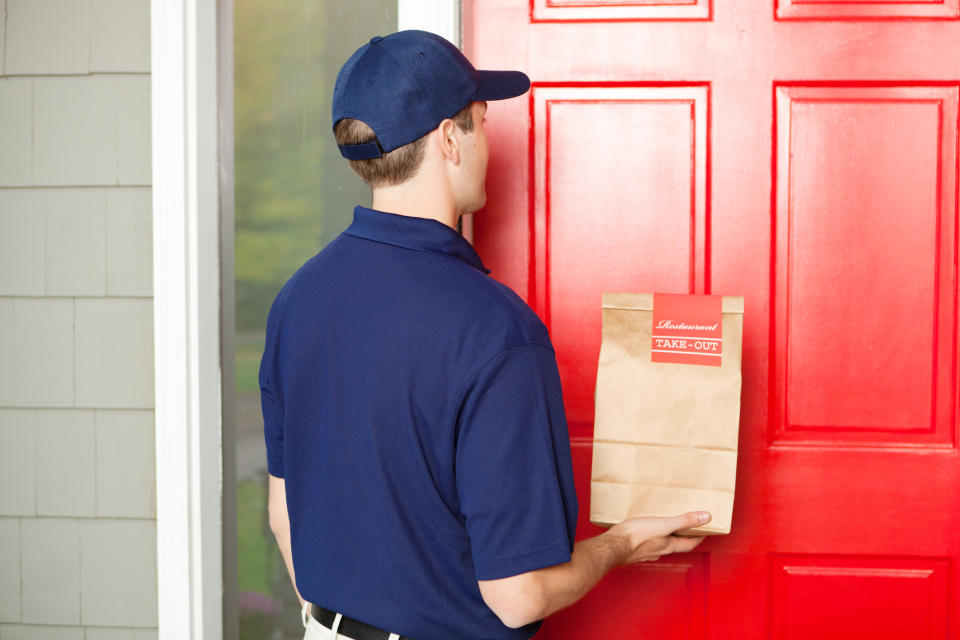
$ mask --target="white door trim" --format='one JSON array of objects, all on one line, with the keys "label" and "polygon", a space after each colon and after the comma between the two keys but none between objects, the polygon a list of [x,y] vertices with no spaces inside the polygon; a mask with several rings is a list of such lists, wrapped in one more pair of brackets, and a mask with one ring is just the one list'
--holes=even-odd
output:
[{"label": "white door trim", "polygon": [[[463,13],[471,7],[471,0],[398,0],[398,30],[413,29],[420,29],[438,34],[455,44],[463,50],[466,44],[463,34]],[[461,232],[468,241],[473,242],[473,214],[468,214],[461,217]]]},{"label": "white door trim", "polygon": [[159,640],[217,639],[222,637],[221,467],[220,445],[221,427],[219,323],[219,202],[217,102],[217,0],[167,0],[151,3],[151,68],[154,344]]},{"label": "white door trim", "polygon": [[[218,116],[218,0],[166,0],[151,2],[151,95],[155,416],[159,640],[222,640],[223,634],[222,437],[220,325],[221,287],[220,208],[221,188],[232,191],[232,175],[220,176]],[[398,29],[418,28],[435,32],[460,45],[460,0],[398,0]]]},{"label": "white door trim", "polygon": [[398,0],[398,30],[419,29],[438,34],[457,45],[461,46],[460,17],[460,2],[456,0]]}]

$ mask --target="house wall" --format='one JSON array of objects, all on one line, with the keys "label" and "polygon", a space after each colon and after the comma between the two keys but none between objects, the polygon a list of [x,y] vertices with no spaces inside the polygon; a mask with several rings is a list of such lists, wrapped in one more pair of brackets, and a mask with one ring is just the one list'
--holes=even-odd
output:
[{"label": "house wall", "polygon": [[150,113],[150,13],[148,0],[0,0],[0,640],[144,640],[157,637],[156,508],[155,504]]}]

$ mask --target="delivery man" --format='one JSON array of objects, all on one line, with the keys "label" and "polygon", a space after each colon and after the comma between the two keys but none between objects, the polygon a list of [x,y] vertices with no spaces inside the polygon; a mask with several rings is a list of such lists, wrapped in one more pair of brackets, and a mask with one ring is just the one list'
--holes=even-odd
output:
[{"label": "delivery man", "polygon": [[670,535],[708,521],[707,512],[626,520],[595,537],[573,543],[578,511],[560,381],[554,351],[545,325],[516,293],[492,278],[472,246],[456,230],[460,216],[483,208],[488,151],[483,122],[488,102],[518,96],[529,90],[529,78],[519,71],[479,71],[447,40],[423,31],[410,30],[370,39],[345,62],[336,79],[332,106],[334,131],[341,153],[372,189],[372,207],[357,206],[350,226],[298,269],[282,288],[270,309],[259,376],[268,464],[270,522],[303,608],[306,639],[529,639],[546,616],[578,600],[614,567],[693,549],[703,538]]}]

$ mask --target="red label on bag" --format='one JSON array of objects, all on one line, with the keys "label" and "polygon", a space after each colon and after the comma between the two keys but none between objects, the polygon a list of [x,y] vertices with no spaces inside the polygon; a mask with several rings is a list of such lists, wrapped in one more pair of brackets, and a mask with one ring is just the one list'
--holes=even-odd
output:
[{"label": "red label on bag", "polygon": [[653,306],[651,361],[656,362],[720,366],[722,350],[722,295],[701,295],[654,293]]}]

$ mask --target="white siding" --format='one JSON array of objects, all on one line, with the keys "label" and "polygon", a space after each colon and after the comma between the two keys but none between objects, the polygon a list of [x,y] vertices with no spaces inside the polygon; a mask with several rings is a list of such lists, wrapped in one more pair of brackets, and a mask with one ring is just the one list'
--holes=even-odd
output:
[{"label": "white siding", "polygon": [[[5,520],[7,516],[36,516],[36,461],[37,411],[30,409],[0,409],[0,508],[1,518]],[[19,604],[16,616],[12,616],[5,605],[0,605],[0,621],[19,620]],[[9,541],[9,537],[0,542],[0,553],[9,553],[16,550],[5,546]],[[0,597],[0,602],[6,603],[8,599]],[[0,309],[4,301],[0,299]]]},{"label": "white siding", "polygon": [[157,636],[156,496],[154,455],[150,105],[150,0],[0,0],[0,289],[0,640],[155,640]]},{"label": "white siding", "polygon": [[20,619],[21,612],[21,599],[20,590],[21,584],[20,561],[20,519],[12,517],[0,517],[0,622]]},{"label": "white siding", "polygon": [[27,185],[32,184],[33,149],[32,144],[32,79],[19,77],[0,77],[0,103],[4,107],[0,112],[0,149],[5,150],[0,155],[0,186]]},{"label": "white siding", "polygon": [[74,301],[68,298],[15,297],[0,305],[0,331],[8,338],[0,343],[0,361],[5,363],[0,372],[0,406],[15,407],[68,407],[73,405],[74,389],[73,363],[74,359]]},{"label": "white siding", "polygon": [[7,0],[7,20],[5,74],[10,75],[41,74],[80,74],[89,72],[90,26],[90,3],[73,0]]},{"label": "white siding", "polygon": [[[22,619],[24,623],[35,623],[75,625],[80,623],[79,587],[80,583],[79,520],[64,518],[22,518],[21,524],[22,608]],[[3,636],[7,636],[7,629],[2,629]]]},{"label": "white siding", "polygon": [[[46,237],[44,191],[39,189],[0,188],[0,290],[6,295],[43,296],[45,292],[45,241]],[[4,104],[2,90],[0,89],[0,104]],[[0,78],[0,88],[5,80]]]},{"label": "white siding", "polygon": [[93,517],[96,511],[95,462],[95,435],[94,412],[87,410],[63,410],[59,411],[39,411],[37,417],[36,448],[37,454],[36,481],[37,516],[66,516]]}]

